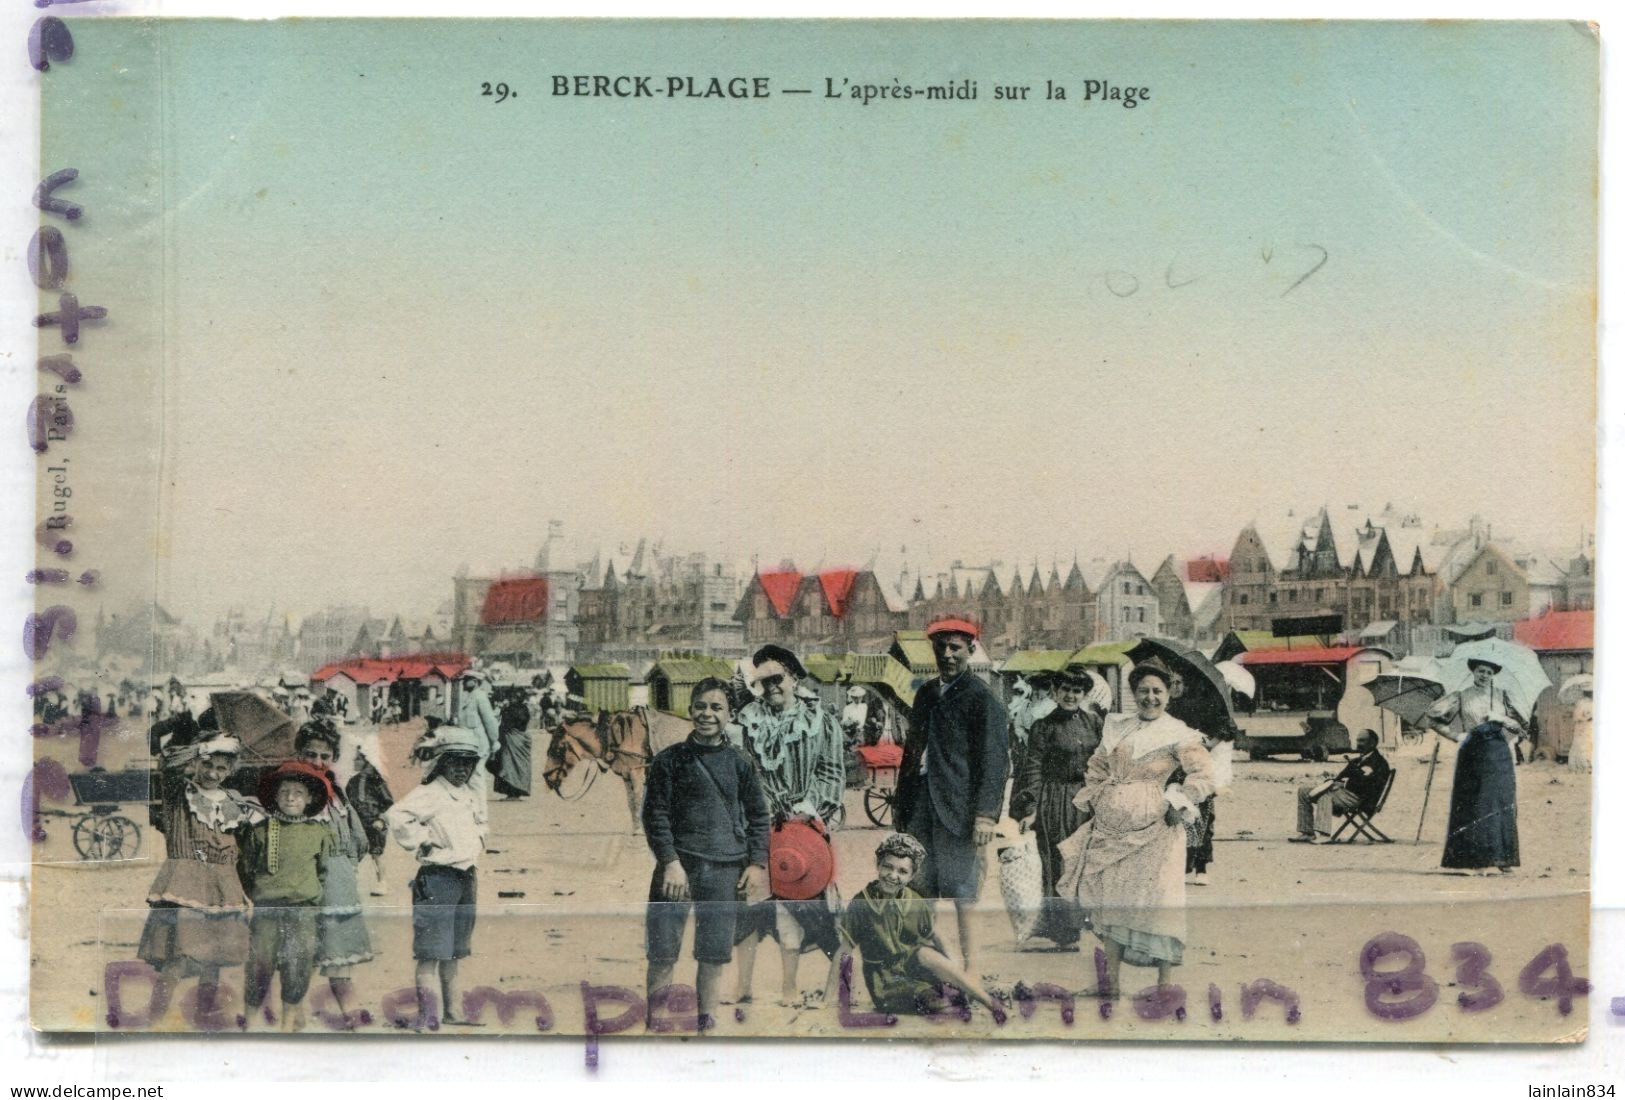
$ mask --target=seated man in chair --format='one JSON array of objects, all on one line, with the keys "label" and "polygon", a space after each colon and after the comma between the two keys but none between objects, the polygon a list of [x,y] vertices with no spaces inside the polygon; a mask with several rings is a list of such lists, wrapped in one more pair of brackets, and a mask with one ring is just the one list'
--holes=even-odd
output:
[{"label": "seated man in chair", "polygon": [[1373,730],[1365,729],[1357,737],[1357,753],[1337,776],[1318,785],[1302,784],[1297,791],[1297,834],[1289,839],[1298,843],[1326,843],[1321,834],[1330,834],[1332,815],[1343,816],[1356,809],[1374,811],[1392,768],[1377,750],[1378,736]]}]

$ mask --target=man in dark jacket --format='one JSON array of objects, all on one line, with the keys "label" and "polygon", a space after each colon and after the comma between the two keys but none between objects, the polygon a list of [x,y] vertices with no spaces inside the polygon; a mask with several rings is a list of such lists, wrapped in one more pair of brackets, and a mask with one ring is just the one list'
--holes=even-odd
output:
[{"label": "man in dark jacket", "polygon": [[962,965],[971,971],[972,937],[969,917],[978,894],[984,865],[984,848],[991,840],[1002,806],[1009,761],[1009,714],[984,683],[968,671],[978,633],[976,625],[961,618],[936,621],[927,630],[937,661],[939,677],[918,689],[912,710],[897,798],[897,821],[924,846],[928,858],[913,887],[928,896],[952,898],[955,903]]},{"label": "man in dark jacket", "polygon": [[1290,840],[1302,843],[1321,843],[1318,834],[1331,832],[1331,815],[1344,816],[1356,808],[1368,813],[1373,812],[1391,773],[1391,767],[1377,750],[1378,738],[1374,730],[1364,729],[1357,738],[1357,753],[1335,778],[1319,785],[1302,784],[1298,789],[1297,834]]}]

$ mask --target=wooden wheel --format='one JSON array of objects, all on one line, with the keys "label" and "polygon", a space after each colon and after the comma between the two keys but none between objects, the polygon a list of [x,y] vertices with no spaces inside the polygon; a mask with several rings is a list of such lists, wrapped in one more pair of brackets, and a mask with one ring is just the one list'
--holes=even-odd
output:
[{"label": "wooden wheel", "polygon": [[74,846],[81,858],[87,860],[114,860],[132,858],[138,850],[140,842],[140,828],[134,821],[121,815],[101,816],[88,815],[75,822],[73,833]]},{"label": "wooden wheel", "polygon": [[864,791],[864,811],[873,824],[882,828],[889,827],[892,823],[894,812],[894,793],[890,790],[875,788],[870,788]]}]

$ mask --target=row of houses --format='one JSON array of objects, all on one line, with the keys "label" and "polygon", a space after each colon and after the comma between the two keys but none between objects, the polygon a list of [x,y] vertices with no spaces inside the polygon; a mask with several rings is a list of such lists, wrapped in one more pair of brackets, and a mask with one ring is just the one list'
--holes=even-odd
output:
[{"label": "row of houses", "polygon": [[1567,554],[1541,553],[1500,538],[1476,518],[1464,529],[1427,528],[1417,515],[1386,506],[1379,511],[1326,507],[1245,525],[1225,555],[1165,559],[1145,570],[1131,560],[1075,559],[1068,567],[957,562],[935,574],[876,568],[755,567],[743,583],[733,566],[699,555],[662,555],[642,541],[628,557],[552,569],[545,550],[530,571],[490,578],[456,578],[451,642],[463,652],[507,656],[524,665],[596,660],[643,664],[664,652],[687,650],[735,659],[770,641],[810,653],[880,652],[898,631],[919,630],[936,617],[967,614],[983,624],[985,645],[995,657],[1030,648],[1056,649],[1156,635],[1209,644],[1228,632],[1271,631],[1278,620],[1316,617],[1337,622],[1336,632],[1403,652],[1432,645],[1437,627],[1460,622],[1509,622],[1534,617],[1549,609],[1590,608],[1594,597],[1593,557],[1588,546]]},{"label": "row of houses", "polygon": [[1274,526],[1253,522],[1240,532],[1226,561],[1227,577],[1222,596],[1221,621],[1227,630],[1268,629],[1275,619],[1311,615],[1337,615],[1354,630],[1381,623],[1409,626],[1493,619],[1508,621],[1536,617],[1549,609],[1589,609],[1594,606],[1594,556],[1588,544],[1567,553],[1543,552],[1506,539],[1496,540],[1490,527],[1476,516],[1465,530],[1425,529],[1417,516],[1386,508],[1374,517],[1352,507],[1335,513],[1324,507],[1303,517],[1290,512]]}]

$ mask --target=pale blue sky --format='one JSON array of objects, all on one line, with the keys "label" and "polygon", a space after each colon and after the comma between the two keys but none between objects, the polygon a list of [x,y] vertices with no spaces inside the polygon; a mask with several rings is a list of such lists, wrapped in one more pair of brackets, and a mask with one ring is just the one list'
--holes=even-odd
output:
[{"label": "pale blue sky", "polygon": [[[165,556],[159,596],[180,609],[277,600],[301,609],[339,598],[412,609],[443,599],[458,562],[480,569],[526,561],[554,516],[584,549],[649,532],[679,547],[836,562],[905,543],[934,565],[949,557],[1225,552],[1246,520],[1295,505],[1401,502],[1452,525],[1475,511],[1539,541],[1566,544],[1592,522],[1596,41],[1570,25],[704,24],[172,23],[154,37],[106,21],[85,27],[83,56],[125,61],[77,69],[75,89],[48,112],[116,96],[147,123],[97,136],[95,111],[71,139],[91,179],[139,175],[144,157],[161,156],[168,223],[140,248],[110,236],[95,271],[128,271],[120,317],[164,317]],[[571,72],[768,75],[776,88],[976,78],[976,104],[827,102],[817,95],[740,103],[554,99],[548,77]],[[1074,98],[1087,77],[1152,87],[1139,108],[992,101],[993,85],[1063,83]],[[477,96],[480,81],[502,79],[521,92],[502,106]],[[1283,297],[1325,250],[1326,266]],[[130,397],[155,392],[133,374]]]}]

